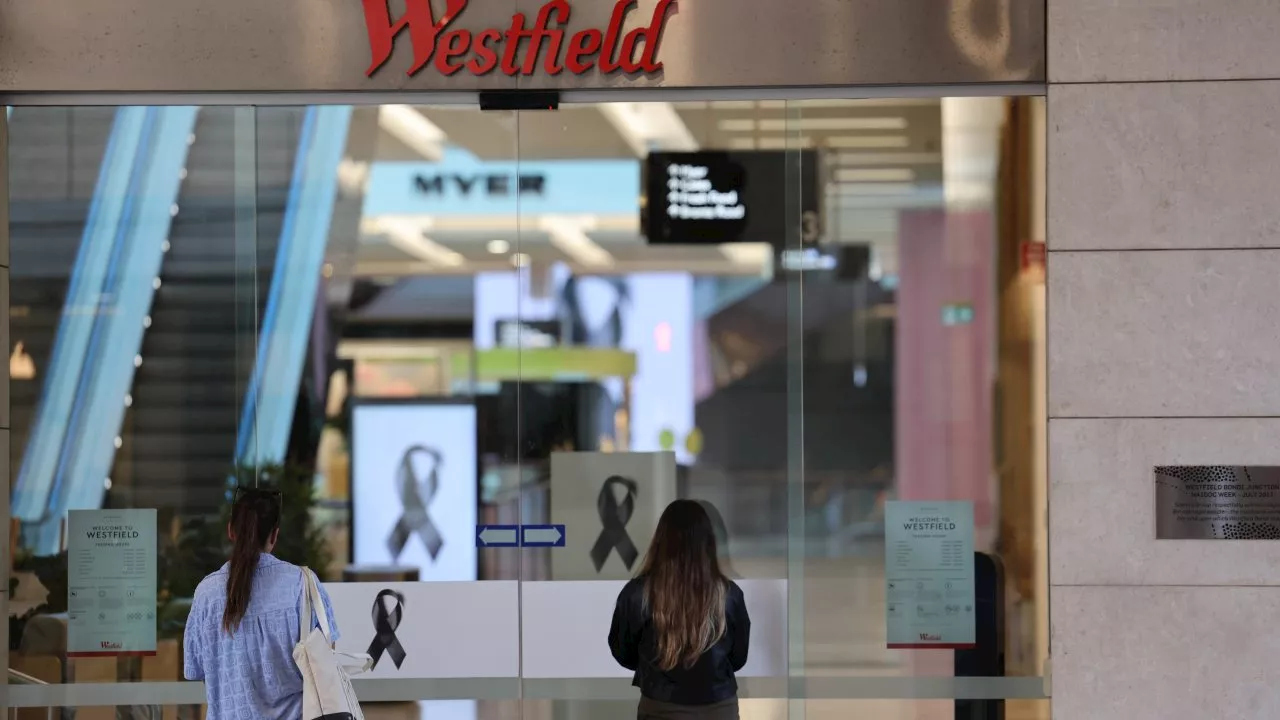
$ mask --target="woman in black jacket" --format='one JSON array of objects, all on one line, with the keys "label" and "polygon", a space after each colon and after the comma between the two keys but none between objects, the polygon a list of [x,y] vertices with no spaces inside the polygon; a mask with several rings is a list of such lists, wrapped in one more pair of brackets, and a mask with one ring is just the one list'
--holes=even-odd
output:
[{"label": "woman in black jacket", "polygon": [[713,526],[704,508],[694,500],[676,500],[663,511],[639,574],[622,589],[617,601],[609,637],[611,652],[620,665],[635,672],[633,684],[641,689],[638,720],[739,720],[735,673],[747,663],[750,621],[741,589],[720,571]]}]

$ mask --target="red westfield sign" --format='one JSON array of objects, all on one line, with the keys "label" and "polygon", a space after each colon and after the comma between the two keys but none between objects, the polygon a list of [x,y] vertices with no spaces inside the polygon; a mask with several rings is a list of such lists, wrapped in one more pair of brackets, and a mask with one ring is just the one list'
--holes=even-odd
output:
[{"label": "red westfield sign", "polygon": [[475,75],[486,75],[496,69],[509,76],[536,74],[541,56],[543,73],[555,76],[566,70],[577,76],[597,67],[601,73],[622,72],[628,74],[655,73],[664,67],[657,58],[662,32],[674,0],[658,0],[649,24],[622,34],[622,27],[638,0],[617,0],[607,28],[587,28],[568,34],[572,8],[567,0],[550,0],[542,6],[530,27],[525,13],[515,12],[507,29],[491,28],[475,32],[465,29],[450,29],[467,8],[468,0],[445,0],[444,13],[437,18],[432,7],[432,0],[405,0],[405,14],[393,20],[386,0],[362,0],[372,55],[366,75],[371,76],[390,59],[396,37],[407,28],[415,59],[406,74],[413,76],[431,62],[446,77],[464,69]]}]

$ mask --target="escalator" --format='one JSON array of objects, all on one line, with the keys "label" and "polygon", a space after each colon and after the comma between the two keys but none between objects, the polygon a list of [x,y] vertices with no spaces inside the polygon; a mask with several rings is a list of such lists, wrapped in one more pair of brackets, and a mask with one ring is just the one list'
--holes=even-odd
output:
[{"label": "escalator", "polygon": [[[816,277],[803,285],[802,328],[791,328],[792,290],[784,279],[775,281],[715,313],[707,321],[710,346],[720,368],[714,390],[696,404],[696,424],[704,434],[704,448],[699,461],[728,471],[785,473],[790,452],[794,375],[801,370],[806,472],[850,472],[874,467],[884,459],[880,456],[892,446],[893,356],[893,317],[877,318],[871,309],[892,303],[892,293],[871,283]],[[796,329],[802,334],[801,369],[794,368],[789,345]],[[752,418],[752,443],[742,443],[739,435],[743,417]],[[854,321],[860,316],[865,326],[855,346]],[[862,378],[855,378],[855,370],[861,367]]]},{"label": "escalator", "polygon": [[[242,126],[237,127],[237,109],[210,107],[199,112],[163,264],[145,335],[116,454],[107,504],[118,507],[156,507],[186,513],[216,512],[222,501],[225,481],[233,468],[240,412],[255,359],[257,336],[271,283],[305,107],[256,110],[254,138],[251,152]],[[246,164],[253,163],[252,182],[246,178]]]},{"label": "escalator", "polygon": [[[101,165],[117,111],[109,107],[23,107],[9,117],[10,271],[10,346],[4,350],[12,355],[21,342],[21,353],[31,364],[22,359],[12,364],[21,371],[10,382],[11,431],[10,477],[17,478],[43,387],[72,272],[82,240]],[[29,367],[33,374],[28,378],[22,368]],[[81,312],[87,309],[69,308],[68,312]]]}]

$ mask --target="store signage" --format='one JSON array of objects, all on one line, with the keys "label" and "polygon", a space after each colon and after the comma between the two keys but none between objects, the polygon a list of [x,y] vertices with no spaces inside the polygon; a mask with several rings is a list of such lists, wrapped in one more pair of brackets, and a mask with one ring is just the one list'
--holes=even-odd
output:
[{"label": "store signage", "polygon": [[526,27],[526,14],[519,12],[513,14],[509,28],[488,28],[476,32],[466,29],[450,29],[465,11],[469,0],[445,0],[443,14],[437,19],[430,0],[405,0],[405,14],[393,20],[386,0],[363,0],[372,60],[365,74],[372,77],[390,58],[397,35],[408,28],[414,60],[406,75],[413,76],[433,61],[437,71],[447,77],[463,70],[479,77],[500,69],[505,76],[532,75],[539,71],[539,56],[543,57],[542,71],[554,77],[564,71],[579,76],[595,68],[602,73],[650,74],[660,72],[664,65],[657,59],[662,32],[674,0],[658,0],[649,24],[622,34],[622,27],[637,0],[617,0],[607,28],[586,28],[567,35],[572,8],[568,0],[550,0],[541,7],[531,27]]},{"label": "store signage", "polygon": [[705,163],[691,164],[676,163],[667,166],[668,188],[666,211],[669,216],[678,219],[701,220],[743,220],[747,214],[738,189],[719,190],[710,176],[710,168]]},{"label": "store signage", "polygon": [[464,198],[482,194],[489,197],[504,197],[516,193],[520,195],[544,195],[547,176],[540,174],[508,173],[468,174],[453,173],[432,175],[418,174],[413,177],[414,186],[419,193],[444,195],[451,190]]},{"label": "store signage", "polygon": [[157,511],[153,509],[107,509],[103,510],[71,510],[66,518],[67,570],[67,619],[66,656],[79,658],[155,655],[157,647],[156,594]]},{"label": "store signage", "polygon": [[[815,150],[787,151],[742,151],[658,152],[649,154],[646,165],[647,204],[642,211],[642,225],[650,244],[715,244],[745,242],[766,243],[785,248],[787,239],[797,236],[807,244],[814,244],[821,236],[818,160]],[[799,203],[799,214],[792,217],[788,206]],[[803,264],[808,256],[789,258]],[[789,168],[800,171],[792,177]]]},{"label": "store signage", "polygon": [[890,501],[885,504],[885,587],[887,647],[893,649],[971,649],[976,645],[976,604],[973,503],[966,501]]},{"label": "store signage", "polygon": [[804,248],[802,249],[785,249],[780,256],[780,263],[783,270],[796,272],[811,271],[826,271],[838,269],[838,259],[815,248]]}]

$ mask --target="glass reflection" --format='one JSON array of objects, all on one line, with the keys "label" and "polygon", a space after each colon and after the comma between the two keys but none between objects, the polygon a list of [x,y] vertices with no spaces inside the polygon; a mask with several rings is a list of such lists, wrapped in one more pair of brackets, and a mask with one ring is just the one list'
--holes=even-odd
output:
[{"label": "glass reflection", "polygon": [[[631,572],[614,551],[596,568],[588,558],[607,514],[633,504],[625,530],[642,547],[657,517],[645,503],[694,498],[712,517],[726,572],[736,579],[785,582],[800,606],[780,611],[802,620],[783,634],[790,674],[839,683],[835,699],[808,701],[805,718],[872,708],[892,718],[945,702],[853,699],[864,678],[956,679],[953,652],[886,648],[885,503],[900,500],[961,500],[974,504],[975,548],[1005,561],[1005,673],[1014,680],[1040,677],[1048,654],[1042,432],[1042,272],[1023,241],[1043,236],[1030,209],[1044,185],[1020,141],[1043,131],[1026,99],[659,103],[664,124],[630,124],[592,104],[553,113],[483,113],[474,108],[415,106],[320,108],[18,108],[10,118],[12,475],[11,668],[48,683],[178,681],[181,631],[197,580],[226,560],[227,489],[237,484],[279,488],[287,498],[279,558],[315,568],[330,583],[617,580]],[[131,659],[66,657],[67,509],[154,508],[158,510],[157,654]],[[578,719],[606,711],[545,678],[525,677],[525,704],[437,695],[413,698],[441,717],[487,720],[537,708]],[[591,454],[612,462],[655,454],[627,473],[601,466],[576,485],[564,457]],[[763,698],[743,701],[743,716],[799,717],[797,708]],[[563,541],[524,543],[523,526],[562,526]],[[625,678],[607,676],[602,694],[627,696]],[[614,474],[637,481],[636,493],[601,484]],[[346,619],[360,638],[368,607]],[[440,542],[422,540],[427,518]]]}]

